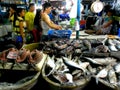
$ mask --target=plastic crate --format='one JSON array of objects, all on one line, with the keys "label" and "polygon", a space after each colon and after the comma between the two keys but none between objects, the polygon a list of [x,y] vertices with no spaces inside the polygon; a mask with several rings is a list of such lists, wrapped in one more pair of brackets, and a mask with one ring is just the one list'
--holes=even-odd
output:
[{"label": "plastic crate", "polygon": [[49,38],[68,38],[69,39],[72,33],[72,30],[49,30],[48,33]]}]

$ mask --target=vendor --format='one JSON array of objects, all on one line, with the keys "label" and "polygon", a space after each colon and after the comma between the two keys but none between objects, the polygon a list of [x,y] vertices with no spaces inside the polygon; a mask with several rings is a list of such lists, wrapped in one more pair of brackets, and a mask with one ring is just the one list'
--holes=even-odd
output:
[{"label": "vendor", "polygon": [[43,5],[43,12],[41,14],[41,21],[42,31],[43,29],[42,34],[42,41],[44,41],[48,40],[48,35],[47,37],[48,31],[48,30],[53,29],[58,30],[62,30],[62,27],[58,25],[51,21],[49,15],[48,15],[51,11],[52,7],[50,3],[49,2],[45,2]]},{"label": "vendor", "polygon": [[113,20],[114,20],[113,17],[113,10],[111,9],[109,10],[108,10],[105,17],[104,18],[103,24],[100,26],[100,30],[97,31],[96,34],[110,34],[110,32],[112,28]]}]

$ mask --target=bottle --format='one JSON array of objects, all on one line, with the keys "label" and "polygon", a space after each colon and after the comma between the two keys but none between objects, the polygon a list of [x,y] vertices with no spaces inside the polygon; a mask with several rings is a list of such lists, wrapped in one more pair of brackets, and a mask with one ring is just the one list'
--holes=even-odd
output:
[{"label": "bottle", "polygon": [[78,31],[79,31],[80,27],[79,25],[79,21],[77,20],[76,19],[75,26],[75,30]]},{"label": "bottle", "polygon": [[79,31],[80,27],[79,22],[77,19],[75,25],[76,35],[76,39],[80,38],[79,37]]}]

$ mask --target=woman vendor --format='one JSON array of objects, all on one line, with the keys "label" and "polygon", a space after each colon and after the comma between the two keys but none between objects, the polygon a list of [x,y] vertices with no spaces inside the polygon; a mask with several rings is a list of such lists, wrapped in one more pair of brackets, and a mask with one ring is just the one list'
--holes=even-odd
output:
[{"label": "woman vendor", "polygon": [[[113,24],[112,26],[114,20],[113,17],[113,10],[111,9],[106,12],[106,16],[104,18],[103,24],[101,25],[99,30],[96,31],[97,36],[98,35],[101,34],[105,35],[103,34],[110,34],[110,32],[112,28]],[[98,27],[100,26],[95,26]]]},{"label": "woman vendor", "polygon": [[43,5],[43,11],[41,15],[41,19],[42,33],[42,41],[46,41],[50,39],[48,37],[47,33],[48,35],[48,30],[53,29],[58,30],[62,30],[62,27],[58,25],[51,21],[49,15],[48,15],[51,11],[52,7],[50,3],[49,2],[45,2]]}]

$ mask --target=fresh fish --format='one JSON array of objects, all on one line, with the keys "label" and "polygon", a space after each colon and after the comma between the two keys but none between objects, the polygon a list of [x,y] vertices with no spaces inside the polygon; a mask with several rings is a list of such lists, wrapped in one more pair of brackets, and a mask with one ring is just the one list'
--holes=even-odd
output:
[{"label": "fresh fish", "polygon": [[97,85],[98,83],[99,78],[103,78],[107,77],[108,73],[108,72],[111,68],[111,65],[108,65],[107,67],[103,69],[95,76]]},{"label": "fresh fish", "polygon": [[91,62],[95,64],[102,65],[108,65],[112,63],[115,63],[117,60],[116,59],[111,57],[101,58],[95,58],[83,57],[83,59],[89,60]]},{"label": "fresh fish", "polygon": [[75,49],[74,53],[75,51],[75,54],[79,54],[82,53],[81,49]]},{"label": "fresh fish", "polygon": [[55,61],[54,60],[55,56],[53,54],[52,59],[48,54],[47,61],[47,65],[52,68],[55,68]]},{"label": "fresh fish", "polygon": [[114,70],[112,69],[110,69],[108,73],[109,82],[112,84],[115,84],[113,85],[117,84],[117,78]]},{"label": "fresh fish", "polygon": [[105,53],[109,51],[107,46],[105,45],[100,45],[96,47],[95,52],[96,53]]},{"label": "fresh fish", "polygon": [[120,45],[117,44],[116,47],[119,51],[120,49]]},{"label": "fresh fish", "polygon": [[83,44],[87,47],[89,51],[92,49],[91,44],[88,40],[83,40]]},{"label": "fresh fish", "polygon": [[80,72],[75,75],[74,75],[73,79],[76,80],[80,79],[80,76],[83,74],[82,71]]},{"label": "fresh fish", "polygon": [[66,77],[67,78],[69,83],[73,83],[73,76],[69,73],[65,73]]},{"label": "fresh fish", "polygon": [[116,73],[120,73],[120,63],[119,63],[115,65],[114,64],[114,68]]},{"label": "fresh fish", "polygon": [[67,46],[67,44],[59,45],[56,43],[54,43],[54,47],[58,49],[59,50],[65,49]]},{"label": "fresh fish", "polygon": [[82,46],[82,44],[80,40],[76,40],[73,42],[73,46],[76,48],[81,48]]},{"label": "fresh fish", "polygon": [[51,71],[45,76],[48,76],[52,74],[53,73],[54,73],[56,65],[55,66],[55,61],[54,60],[55,56],[53,54],[52,59],[49,55],[47,58],[47,67],[48,65],[51,69]]},{"label": "fresh fish", "polygon": [[111,51],[118,51],[116,47],[114,46],[116,45],[110,45],[108,46]]},{"label": "fresh fish", "polygon": [[53,77],[61,83],[61,84],[66,83],[69,81],[64,73],[56,72],[54,72],[53,75]]},{"label": "fresh fish", "polygon": [[68,66],[74,67],[74,68],[82,70],[84,73],[85,71],[85,69],[83,67],[76,63],[71,60],[67,59],[69,58],[63,57],[62,57],[65,64]]},{"label": "fresh fish", "polygon": [[113,39],[113,43],[116,44],[120,45],[120,41],[116,40],[118,39]]},{"label": "fresh fish", "polygon": [[110,45],[114,46],[115,44],[112,39],[108,39],[108,45]]},{"label": "fresh fish", "polygon": [[73,75],[75,75],[79,73],[82,73],[81,70],[77,70],[77,69],[73,71],[72,74]]}]

